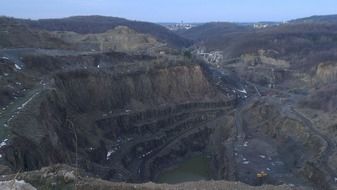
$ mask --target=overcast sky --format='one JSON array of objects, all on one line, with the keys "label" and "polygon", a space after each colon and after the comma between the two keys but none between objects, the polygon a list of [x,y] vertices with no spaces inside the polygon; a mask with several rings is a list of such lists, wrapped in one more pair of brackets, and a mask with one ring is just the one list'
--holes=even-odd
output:
[{"label": "overcast sky", "polygon": [[265,21],[283,21],[291,19],[316,15],[337,14],[337,0],[167,0],[163,1],[157,0],[0,0],[0,15],[10,16],[22,18],[30,18],[34,19],[41,18],[56,18],[77,15],[99,15],[123,17],[134,20],[141,20],[155,22],[181,22],[179,21],[192,22],[223,21],[240,22]]}]

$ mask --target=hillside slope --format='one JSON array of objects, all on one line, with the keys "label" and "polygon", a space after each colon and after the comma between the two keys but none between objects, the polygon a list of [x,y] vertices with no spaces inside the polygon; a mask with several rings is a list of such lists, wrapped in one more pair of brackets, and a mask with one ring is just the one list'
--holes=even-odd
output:
[{"label": "hillside slope", "polygon": [[333,23],[337,24],[337,15],[323,15],[325,16],[318,15],[320,16],[316,15],[318,16],[313,16],[304,18],[296,19],[289,22],[296,23],[323,23],[321,22],[328,23]]},{"label": "hillside slope", "polygon": [[59,39],[52,36],[46,32],[41,31],[32,29],[24,24],[18,23],[15,19],[6,17],[0,17],[0,48],[18,48],[23,47],[28,48],[68,48],[71,46]]},{"label": "hillside slope", "polygon": [[179,32],[180,35],[188,39],[190,39],[196,41],[208,41],[209,39],[216,38],[220,38],[227,34],[238,32],[241,32],[249,30],[249,27],[245,26],[241,26],[233,23],[221,22],[210,22],[212,23],[208,23],[195,27],[194,27],[188,30],[182,31]]},{"label": "hillside slope", "polygon": [[168,30],[164,27],[159,25],[147,22],[133,21],[128,20],[120,18],[113,17],[97,16],[76,16],[60,19],[43,19],[35,21],[33,20],[21,20],[21,22],[25,23],[34,28],[47,30],[52,31],[70,31],[82,34],[97,33],[103,33],[109,30],[113,29],[118,26],[126,26],[140,33],[149,34],[162,41],[172,46],[177,47],[185,47],[190,45],[189,41],[179,36]]}]

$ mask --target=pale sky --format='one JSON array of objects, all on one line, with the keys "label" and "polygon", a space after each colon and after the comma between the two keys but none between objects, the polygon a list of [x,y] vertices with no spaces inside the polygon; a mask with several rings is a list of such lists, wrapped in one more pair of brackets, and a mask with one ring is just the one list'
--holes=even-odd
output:
[{"label": "pale sky", "polygon": [[155,22],[181,22],[179,21],[192,22],[225,21],[236,22],[273,21],[282,21],[314,15],[318,15],[337,14],[337,0],[168,0],[164,1],[156,0],[0,0],[0,15],[10,16],[22,18],[30,18],[34,19],[41,18],[57,18],[78,15],[100,15],[121,17],[135,20],[139,20]]}]

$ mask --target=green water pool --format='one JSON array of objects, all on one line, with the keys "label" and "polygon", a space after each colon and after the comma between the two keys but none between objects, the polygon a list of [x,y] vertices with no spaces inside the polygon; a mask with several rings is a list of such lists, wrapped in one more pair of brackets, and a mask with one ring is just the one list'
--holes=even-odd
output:
[{"label": "green water pool", "polygon": [[167,171],[165,171],[159,175],[156,181],[156,182],[160,183],[164,183],[173,184],[191,181],[208,180],[209,178],[209,174],[208,159],[204,156],[194,156],[193,158],[189,159],[178,165],[178,167]]}]

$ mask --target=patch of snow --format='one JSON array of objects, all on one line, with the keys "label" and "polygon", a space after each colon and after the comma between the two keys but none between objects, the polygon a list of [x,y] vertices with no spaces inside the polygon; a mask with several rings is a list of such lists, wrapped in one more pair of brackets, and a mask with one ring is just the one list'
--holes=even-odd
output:
[{"label": "patch of snow", "polygon": [[110,157],[114,152],[115,154],[115,150],[111,150],[107,152],[106,160],[107,159],[108,161]]},{"label": "patch of snow", "polygon": [[259,157],[263,159],[267,158],[266,157],[265,155],[260,155]]},{"label": "patch of snow", "polygon": [[15,64],[15,68],[18,70],[21,70],[22,69],[19,65]]},{"label": "patch of snow", "polygon": [[247,165],[251,162],[248,161],[244,161],[243,164]]},{"label": "patch of snow", "polygon": [[152,150],[148,152],[144,154],[143,153],[141,157],[143,158],[151,154],[152,152]]},{"label": "patch of snow", "polygon": [[337,182],[337,177],[334,177],[334,181]]},{"label": "patch of snow", "polygon": [[2,158],[2,155],[0,153],[0,158]]},{"label": "patch of snow", "polygon": [[6,127],[8,127],[8,124],[5,123],[3,126]]},{"label": "patch of snow", "polygon": [[129,109],[125,110],[126,113],[128,113],[132,110],[127,110]]},{"label": "patch of snow", "polygon": [[131,137],[126,139],[128,140],[126,141],[132,141],[134,139]]},{"label": "patch of snow", "polygon": [[267,171],[271,171],[271,169],[270,168],[266,168]]},{"label": "patch of snow", "polygon": [[244,90],[237,90],[242,93],[247,94],[247,93],[246,89],[242,89]]},{"label": "patch of snow", "polygon": [[23,180],[15,180],[15,183],[21,184],[25,184],[26,182]]},{"label": "patch of snow", "polygon": [[97,65],[97,68],[100,68],[100,65]]},{"label": "patch of snow", "polygon": [[248,147],[248,141],[245,141],[243,145],[244,147]]},{"label": "patch of snow", "polygon": [[9,58],[7,57],[1,57],[1,59],[9,60]]},{"label": "patch of snow", "polygon": [[2,148],[2,147],[7,145],[7,143],[5,143],[9,140],[8,139],[4,139],[0,144],[0,148]]},{"label": "patch of snow", "polygon": [[21,107],[24,108],[35,96],[39,93],[34,94],[31,98],[29,98],[24,104],[23,103]]},{"label": "patch of snow", "polygon": [[5,78],[6,77],[10,75],[8,73],[4,73]]}]

